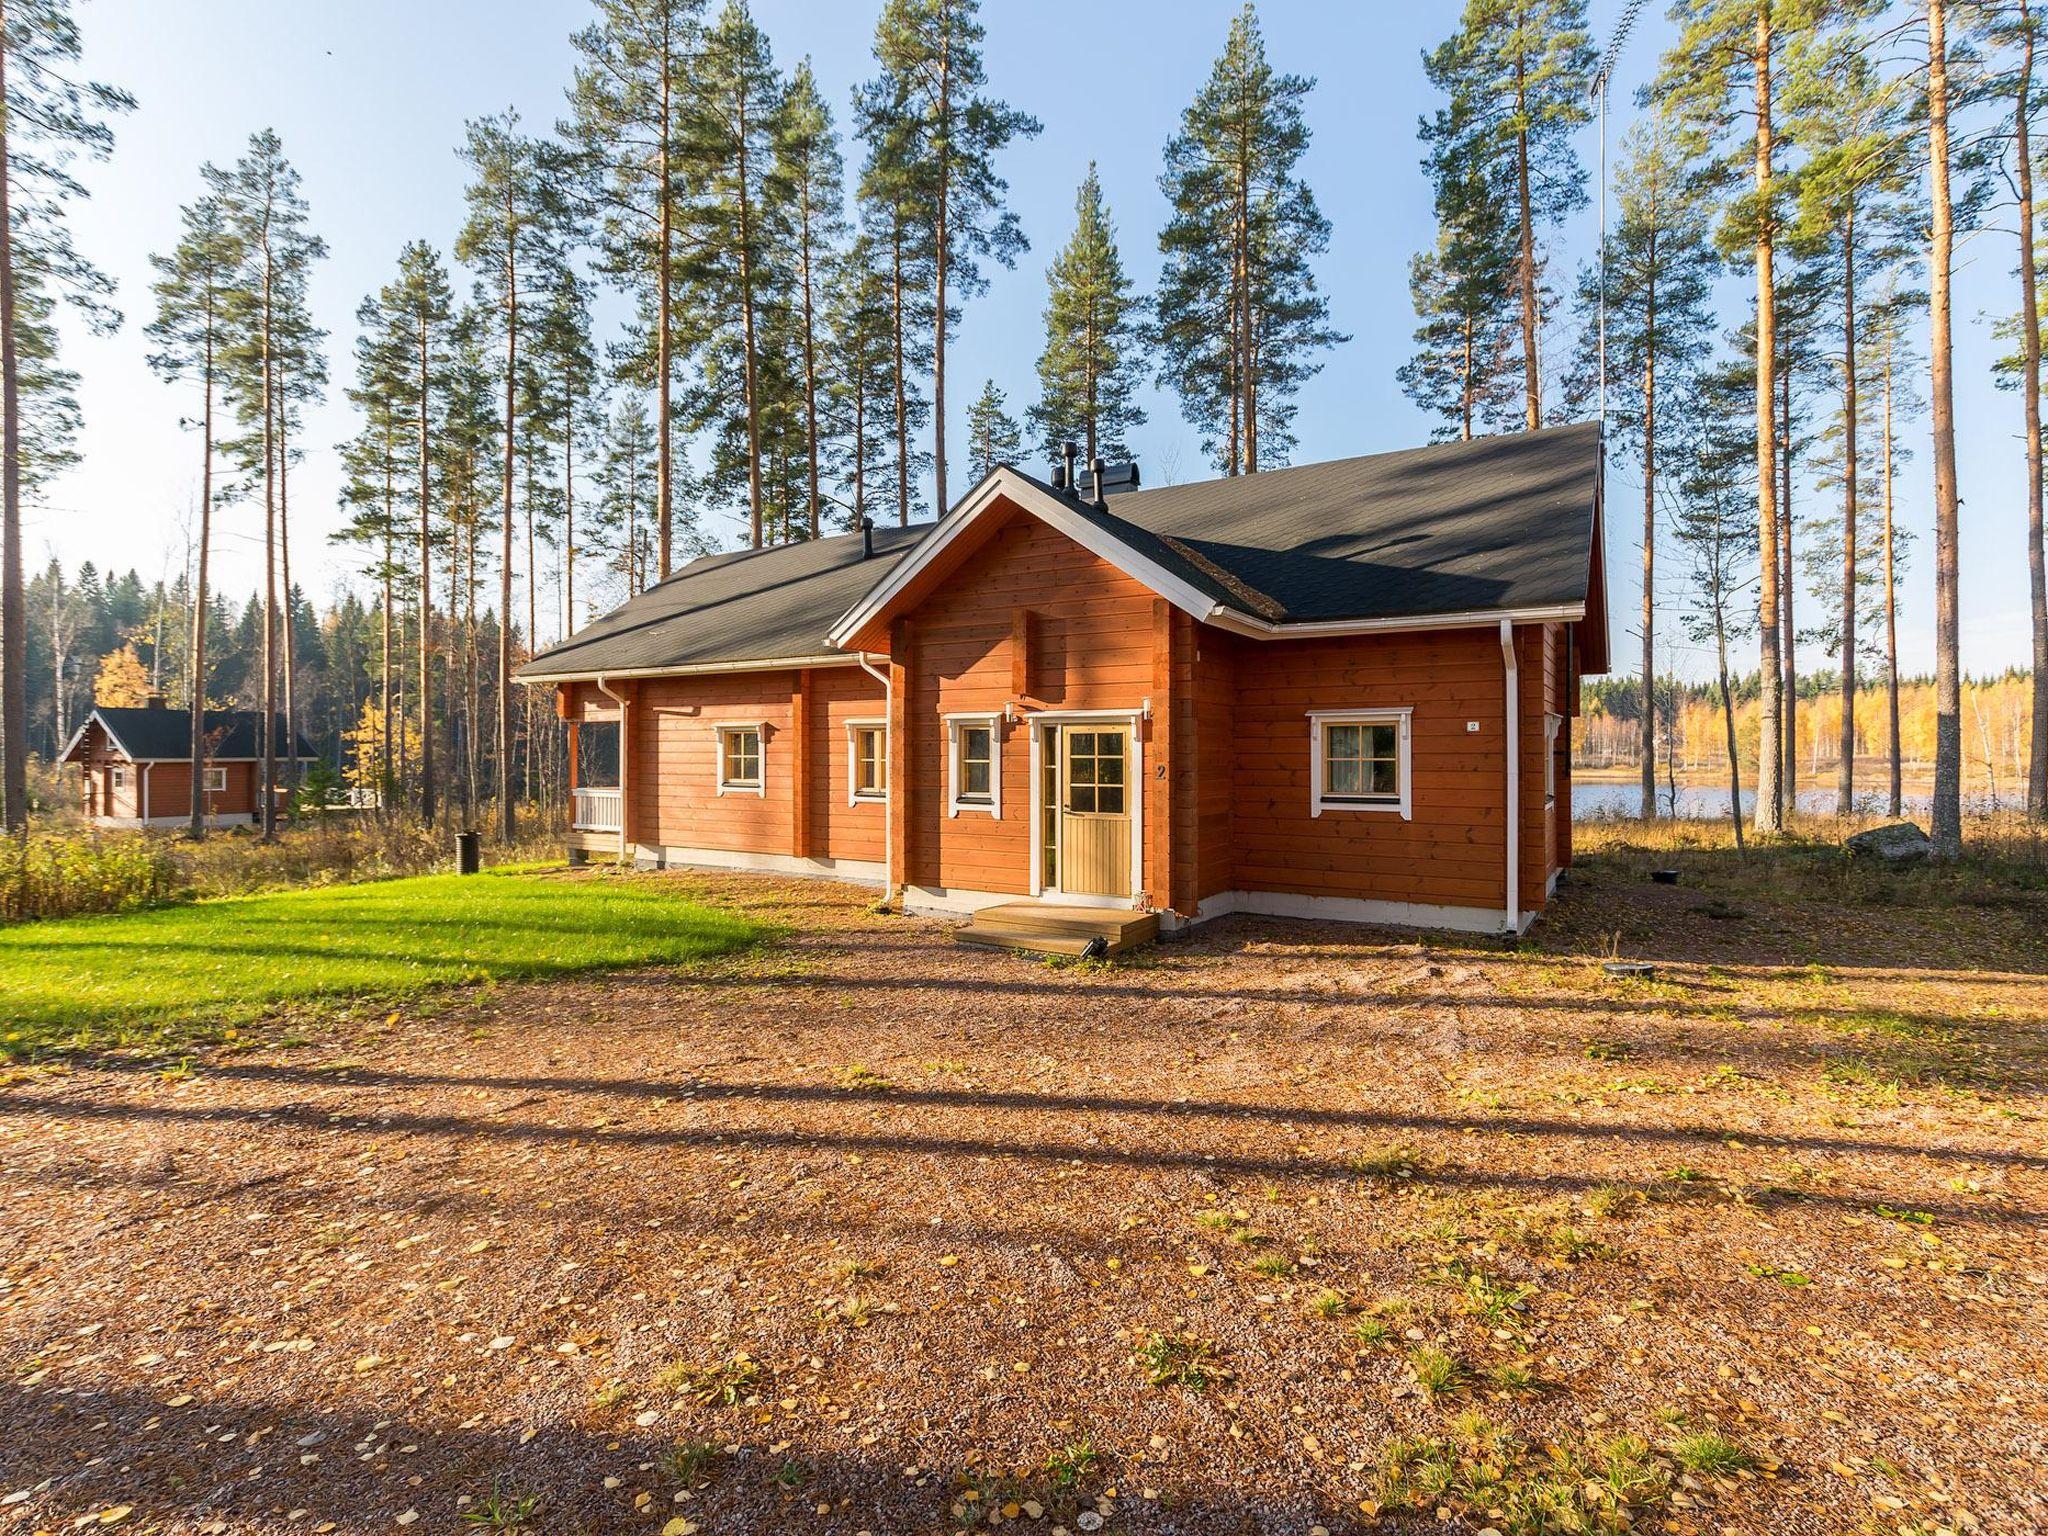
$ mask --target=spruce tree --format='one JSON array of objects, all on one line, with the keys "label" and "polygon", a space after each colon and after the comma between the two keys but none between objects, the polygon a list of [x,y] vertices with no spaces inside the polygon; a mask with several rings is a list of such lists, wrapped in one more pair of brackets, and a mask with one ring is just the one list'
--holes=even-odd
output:
[{"label": "spruce tree", "polygon": [[[1654,713],[1658,516],[1661,475],[1669,455],[1681,451],[1691,428],[1673,401],[1683,402],[1711,345],[1713,326],[1712,289],[1716,265],[1709,234],[1709,209],[1689,185],[1688,166],[1665,126],[1654,117],[1634,127],[1624,139],[1616,175],[1617,213],[1604,263],[1607,319],[1608,411],[1618,449],[1634,458],[1642,475],[1641,722],[1640,757],[1641,813],[1646,820],[1657,816]],[[1598,369],[1601,266],[1596,264],[1580,282],[1580,307],[1588,320],[1580,347],[1582,372]]]},{"label": "spruce tree", "polygon": [[[637,393],[629,393],[614,406],[606,425],[596,473],[597,497],[590,530],[606,554],[606,568],[618,574],[624,598],[630,599],[650,584],[657,447],[645,403]],[[678,547],[695,554],[699,541],[688,532]]]},{"label": "spruce tree", "polygon": [[1006,412],[1004,394],[991,378],[967,413],[967,428],[971,465],[978,484],[1001,465],[1014,463],[1022,446],[1022,435],[1018,422]]},{"label": "spruce tree", "polygon": [[679,244],[689,192],[680,147],[700,36],[703,0],[594,0],[598,19],[573,38],[580,57],[570,95],[572,118],[564,130],[578,150],[586,185],[601,211],[601,257],[606,274],[623,282],[639,304],[647,356],[642,360],[655,394],[657,568],[664,578],[670,571],[675,469],[672,396],[679,289]]},{"label": "spruce tree", "polygon": [[1495,194],[1509,211],[1505,230],[1513,246],[1479,255],[1486,267],[1506,260],[1519,303],[1524,423],[1532,431],[1543,423],[1540,335],[1543,308],[1541,236],[1586,203],[1585,175],[1573,145],[1576,131],[1589,116],[1589,86],[1597,60],[1587,28],[1584,0],[1467,0],[1457,31],[1423,60],[1429,80],[1450,97],[1450,119],[1474,144],[1454,157],[1474,162],[1495,184]]},{"label": "spruce tree", "polygon": [[997,156],[1016,139],[1033,137],[1041,130],[1037,119],[987,95],[978,0],[886,0],[873,45],[880,76],[863,89],[864,114],[874,122],[870,153],[886,163],[889,202],[917,232],[912,245],[931,254],[933,472],[940,515],[948,509],[946,390],[947,341],[955,304],[984,291],[983,258],[1009,268],[1030,247],[1013,212],[1003,204],[1008,184],[996,169]]},{"label": "spruce tree", "polygon": [[1049,294],[1045,313],[1046,341],[1037,363],[1041,397],[1029,415],[1048,447],[1070,438],[1080,439],[1086,459],[1128,457],[1125,435],[1146,421],[1135,399],[1146,369],[1140,328],[1141,302],[1124,268],[1093,162],[1077,193],[1075,231],[1047,271]]},{"label": "spruce tree", "polygon": [[204,718],[207,694],[206,641],[215,462],[216,412],[227,344],[231,290],[240,277],[242,261],[219,196],[208,193],[181,208],[181,237],[171,253],[150,258],[159,276],[152,289],[158,310],[146,333],[156,347],[149,357],[152,368],[167,380],[198,382],[201,398],[198,416],[202,459],[188,656],[190,727],[194,747],[191,763],[189,837],[203,838],[206,826],[204,789],[207,739]]},{"label": "spruce tree", "polygon": [[114,142],[107,118],[133,107],[133,98],[113,87],[76,78],[83,47],[69,0],[8,0],[0,9],[0,241],[0,827],[16,832],[26,824],[27,633],[21,547],[21,501],[47,468],[61,463],[77,413],[70,374],[57,366],[53,308],[59,297],[68,297],[91,324],[110,330],[120,319],[108,302],[112,284],[73,247],[63,205],[86,194],[68,167],[78,154],[104,159]]},{"label": "spruce tree", "polygon": [[1272,70],[1250,0],[1233,21],[1224,50],[1167,146],[1160,184],[1173,209],[1159,240],[1165,259],[1156,301],[1160,380],[1179,394],[1185,412],[1203,433],[1203,446],[1226,474],[1254,473],[1266,463],[1285,463],[1292,443],[1293,395],[1321,366],[1313,354],[1346,339],[1327,324],[1327,303],[1317,289],[1309,261],[1327,247],[1330,227],[1296,169],[1310,139],[1303,106],[1314,80]]}]

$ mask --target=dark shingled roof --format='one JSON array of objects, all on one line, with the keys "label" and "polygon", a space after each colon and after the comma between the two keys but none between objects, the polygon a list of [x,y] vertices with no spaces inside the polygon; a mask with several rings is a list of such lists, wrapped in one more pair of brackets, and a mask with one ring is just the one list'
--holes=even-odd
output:
[{"label": "dark shingled roof", "polygon": [[527,663],[517,676],[532,682],[566,674],[628,673],[722,663],[807,658],[830,654],[825,637],[835,621],[881,580],[932,525],[874,530],[874,556],[864,560],[861,536],[848,534],[757,550],[745,550],[702,557]]},{"label": "dark shingled roof", "polygon": [[[191,759],[190,709],[179,707],[119,707],[97,706],[89,720],[96,717],[133,761],[172,761]],[[255,759],[261,755],[260,711],[208,710],[204,718],[208,742],[207,753],[210,760]],[[286,735],[284,718],[276,717],[274,738],[279,744],[281,757]],[[299,738],[299,757],[312,758],[316,754],[303,736]],[[72,745],[84,734],[82,727]]]},{"label": "dark shingled roof", "polygon": [[[1072,498],[1019,471],[1021,477],[1216,602],[1275,625],[1571,607],[1588,601],[1601,464],[1600,428],[1585,423],[1175,486],[1111,494],[1103,507]],[[874,558],[863,561],[858,534],[702,558],[521,668],[522,680],[829,655],[827,634],[934,525],[876,531]]]},{"label": "dark shingled roof", "polygon": [[1271,622],[1321,622],[1574,605],[1587,600],[1601,450],[1598,424],[1588,423],[1348,459],[1186,485],[1111,494],[1102,509],[1076,501],[1074,507],[1217,601]]}]

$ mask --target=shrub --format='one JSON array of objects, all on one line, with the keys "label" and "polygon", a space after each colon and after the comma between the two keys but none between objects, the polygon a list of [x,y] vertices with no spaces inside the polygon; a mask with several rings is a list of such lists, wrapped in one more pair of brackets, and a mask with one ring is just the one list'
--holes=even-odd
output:
[{"label": "shrub", "polygon": [[45,833],[0,840],[0,919],[7,922],[124,911],[162,903],[177,894],[184,882],[168,843],[148,837]]}]

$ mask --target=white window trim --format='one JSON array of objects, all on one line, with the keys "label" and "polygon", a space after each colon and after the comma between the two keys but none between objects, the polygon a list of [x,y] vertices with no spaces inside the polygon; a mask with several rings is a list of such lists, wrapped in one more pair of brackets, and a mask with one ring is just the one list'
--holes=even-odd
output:
[{"label": "white window trim", "polygon": [[113,766],[110,771],[110,787],[115,790],[124,790],[129,787],[129,768],[122,766]]},{"label": "white window trim", "polygon": [[[883,718],[847,720],[846,725],[848,806],[886,803],[889,798],[888,783],[888,768],[889,746],[887,722]],[[878,791],[864,791],[858,788],[858,735],[863,729],[881,732],[881,761],[883,788]]]},{"label": "white window trim", "polygon": [[[1311,779],[1310,804],[1312,818],[1318,818],[1325,812],[1397,813],[1404,820],[1412,820],[1412,706],[1311,712],[1309,716]],[[1397,768],[1398,794],[1394,799],[1371,802],[1325,799],[1324,731],[1330,725],[1384,725],[1397,724]]]},{"label": "white window trim", "polygon": [[[714,722],[715,774],[716,792],[719,796],[732,795],[745,795],[765,798],[767,722],[742,720]],[[728,733],[748,730],[757,732],[757,758],[759,779],[752,783],[730,783],[724,778],[726,754],[724,742]]]},{"label": "white window trim", "polygon": [[1563,715],[1556,713],[1547,713],[1545,719],[1545,807],[1555,806],[1557,797],[1557,744],[1563,724]]},{"label": "white window trim", "polygon": [[227,792],[227,769],[223,766],[208,766],[204,768],[203,793],[221,794]]},{"label": "white window trim", "polygon": [[[985,814],[995,819],[1001,819],[1002,760],[1002,714],[998,712],[975,712],[943,715],[947,736],[947,801],[949,819],[964,814]],[[962,727],[985,726],[990,732],[990,795],[987,801],[962,799],[959,782],[960,768],[959,744]]]}]

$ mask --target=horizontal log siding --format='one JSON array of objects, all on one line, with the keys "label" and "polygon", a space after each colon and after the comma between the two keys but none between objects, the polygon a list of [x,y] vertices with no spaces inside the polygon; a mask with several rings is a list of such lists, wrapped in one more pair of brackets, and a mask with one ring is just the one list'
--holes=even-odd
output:
[{"label": "horizontal log siding", "polygon": [[1194,763],[1194,796],[1198,834],[1194,874],[1197,900],[1234,889],[1236,875],[1234,843],[1237,674],[1242,651],[1259,651],[1259,646],[1240,642],[1227,632],[1197,625],[1193,637],[1192,715],[1195,738],[1194,750],[1182,757]]},{"label": "horizontal log siding", "polygon": [[908,880],[919,885],[1020,895],[1030,892],[1030,732],[1021,721],[999,729],[1002,815],[947,815],[944,714],[1000,711],[1011,697],[1017,609],[1029,611],[1030,677],[1038,700],[1061,709],[1135,709],[1152,693],[1155,677],[1155,602],[1149,590],[1030,516],[1019,514],[998,528],[915,613],[906,661],[909,715],[914,724],[906,755],[912,793],[906,827]]},{"label": "horizontal log siding", "polygon": [[[1234,889],[1454,906],[1501,907],[1505,874],[1503,662],[1497,629],[1476,629],[1293,642],[1247,643],[1240,647],[1235,695]],[[1334,812],[1311,816],[1309,712],[1378,707],[1411,707],[1412,820],[1390,813]],[[1541,866],[1544,852],[1542,788],[1542,630],[1519,636],[1524,670],[1523,781],[1525,863]],[[1524,879],[1525,890],[1541,891],[1545,871]]]},{"label": "horizontal log siding", "polygon": [[[790,730],[793,671],[641,679],[632,684],[628,747],[633,756],[626,775],[630,836],[639,844],[787,855],[792,853],[792,755],[799,747]],[[764,795],[717,793],[717,725],[765,721],[762,749]]]},{"label": "horizontal log siding", "polygon": [[848,722],[856,719],[884,721],[886,712],[882,684],[864,670],[857,668],[814,668],[810,674],[810,702],[812,770],[809,814],[812,856],[879,863],[884,859],[886,806],[871,800],[849,805]]}]

